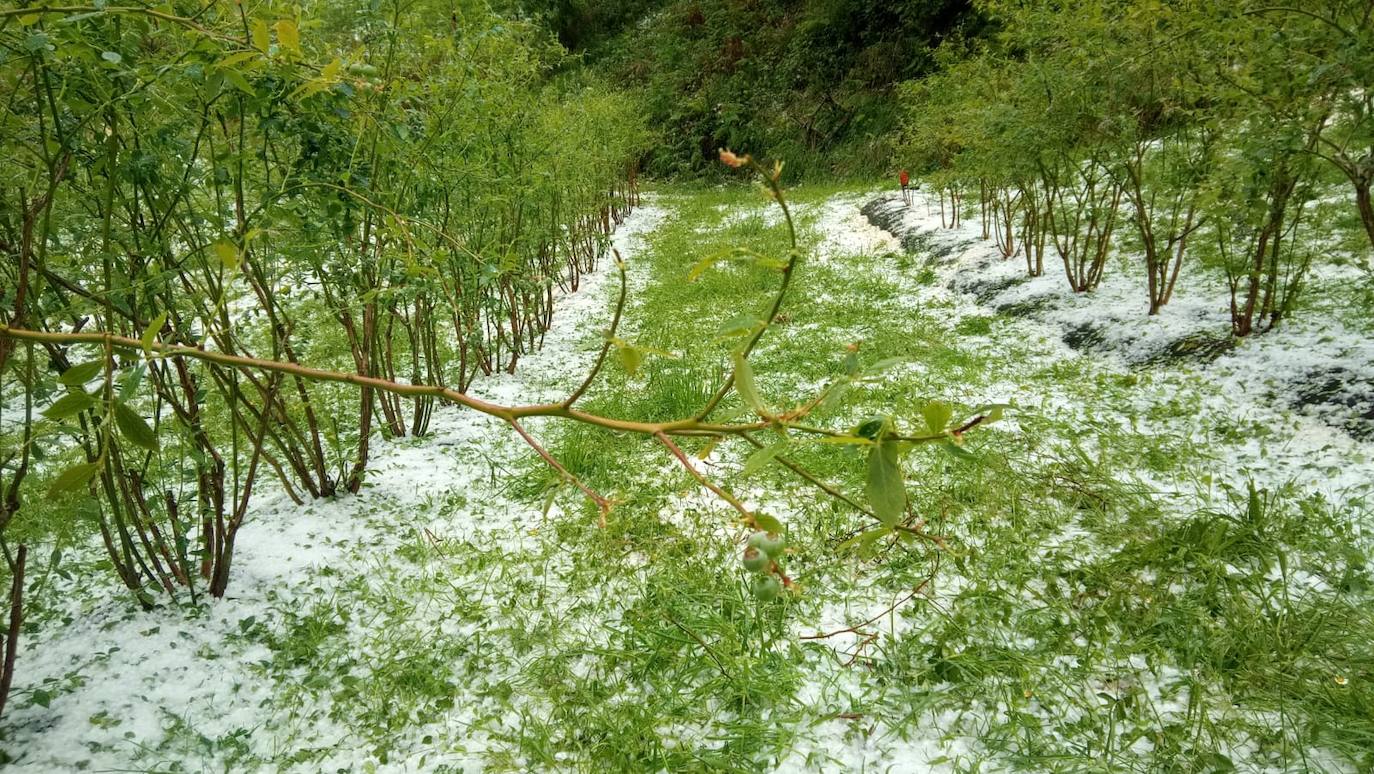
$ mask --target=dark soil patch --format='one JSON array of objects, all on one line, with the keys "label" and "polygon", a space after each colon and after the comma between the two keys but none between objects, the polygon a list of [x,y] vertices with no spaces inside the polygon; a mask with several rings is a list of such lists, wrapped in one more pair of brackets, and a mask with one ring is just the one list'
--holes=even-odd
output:
[{"label": "dark soil patch", "polygon": [[1075,351],[1091,351],[1101,348],[1105,340],[1105,336],[1101,327],[1089,322],[1084,322],[1073,326],[1066,330],[1062,337],[1065,344]]},{"label": "dark soil patch", "polygon": [[1343,430],[1357,440],[1366,441],[1374,440],[1374,377],[1338,367],[1318,369],[1308,372],[1299,383],[1292,404],[1295,409],[1305,410],[1322,418],[1325,422]]},{"label": "dark soil patch", "polygon": [[930,257],[935,251],[937,244],[933,234],[914,230],[910,230],[897,236],[903,252],[909,256],[921,258],[926,263],[932,262]]},{"label": "dark soil patch", "polygon": [[865,216],[871,224],[897,237],[902,243],[907,252],[916,252],[915,248],[921,246],[918,244],[908,245],[907,238],[913,234],[905,229],[903,223],[907,207],[900,201],[884,197],[880,197],[867,203],[860,208],[860,213]]},{"label": "dark soil patch", "polygon": [[964,240],[956,242],[952,241],[940,243],[933,243],[929,247],[930,260],[934,263],[941,264],[950,262],[958,252],[965,250],[970,246],[974,244],[974,240]]},{"label": "dark soil patch", "polygon": [[891,234],[897,239],[906,253],[920,257],[928,263],[942,263],[958,250],[967,245],[967,241],[957,243],[939,240],[933,232],[908,228],[904,222],[908,209],[900,199],[881,197],[867,203],[860,208],[860,212],[873,225]]},{"label": "dark soil patch", "polygon": [[1053,294],[1043,294],[1023,300],[1004,304],[995,307],[998,312],[1014,317],[1031,317],[1051,306],[1058,297]]},{"label": "dark soil patch", "polygon": [[1008,277],[976,278],[966,280],[956,277],[951,284],[952,289],[972,295],[981,303],[986,304],[1004,291],[1025,281],[1022,277]]},{"label": "dark soil patch", "polygon": [[1228,335],[1219,335],[1199,331],[1185,336],[1170,343],[1161,350],[1142,361],[1142,366],[1168,365],[1189,362],[1204,364],[1210,363],[1234,349],[1236,343],[1234,338]]}]

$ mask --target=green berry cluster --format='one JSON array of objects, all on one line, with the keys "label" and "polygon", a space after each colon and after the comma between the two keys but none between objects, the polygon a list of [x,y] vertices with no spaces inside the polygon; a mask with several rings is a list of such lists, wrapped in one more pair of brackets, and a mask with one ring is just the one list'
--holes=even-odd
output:
[{"label": "green berry cluster", "polygon": [[782,570],[778,562],[782,555],[786,546],[785,538],[780,535],[763,531],[752,533],[746,544],[742,559],[745,569],[750,572],[761,574],[752,583],[752,590],[756,598],[765,603],[777,598],[782,591],[783,585],[781,580]]}]

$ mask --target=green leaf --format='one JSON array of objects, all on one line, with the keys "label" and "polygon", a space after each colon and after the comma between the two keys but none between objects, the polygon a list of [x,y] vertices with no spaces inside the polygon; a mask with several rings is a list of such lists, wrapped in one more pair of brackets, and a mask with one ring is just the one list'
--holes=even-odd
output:
[{"label": "green leaf", "polygon": [[75,391],[67,394],[56,401],[43,412],[46,418],[54,420],[62,420],[74,416],[96,404],[95,398],[83,391]]},{"label": "green leaf", "polygon": [[277,22],[274,26],[277,36],[278,41],[283,48],[297,55],[301,53],[299,34],[298,29],[294,22],[284,19]]},{"label": "green leaf", "polygon": [[972,460],[978,458],[974,454],[952,440],[947,439],[940,445],[943,449],[957,459],[964,460]]},{"label": "green leaf", "polygon": [[790,446],[788,441],[780,441],[769,446],[760,448],[753,452],[746,461],[740,475],[744,477],[752,475],[765,467]]},{"label": "green leaf", "polygon": [[98,462],[87,462],[68,467],[59,474],[49,487],[49,496],[55,496],[76,490],[88,483],[96,474],[100,466]]},{"label": "green leaf", "polygon": [[784,532],[784,525],[777,519],[770,515],[762,513],[758,513],[754,515],[754,524],[760,529],[770,533],[781,534]]},{"label": "green leaf", "polygon": [[847,375],[853,377],[859,374],[860,369],[857,351],[850,351],[844,358],[842,362],[844,368]]},{"label": "green leaf", "polygon": [[216,63],[216,67],[221,69],[234,67],[250,60],[254,60],[258,57],[258,53],[254,51],[241,51],[228,56]]},{"label": "green leaf", "polygon": [[890,430],[892,424],[890,418],[885,416],[875,416],[867,419],[859,424],[853,431],[854,435],[874,440],[878,440]]},{"label": "green leaf", "polygon": [[823,413],[833,409],[844,397],[848,392],[852,384],[848,379],[831,384],[826,388],[822,397],[817,406],[817,411]]},{"label": "green leaf", "polygon": [[547,518],[558,495],[565,487],[567,483],[566,480],[560,480],[558,484],[549,488],[545,496],[542,506],[541,513],[544,518]]},{"label": "green leaf", "polygon": [[838,445],[875,445],[874,441],[868,438],[861,436],[845,435],[847,436],[825,436],[814,439],[812,442],[816,443]]},{"label": "green leaf", "polygon": [[738,260],[743,257],[750,257],[759,255],[746,247],[732,247],[730,249],[711,254],[691,265],[691,271],[687,271],[687,282],[695,282],[706,270],[724,260]]},{"label": "green leaf", "polygon": [[235,69],[221,69],[220,72],[225,79],[236,88],[250,96],[256,96],[255,90],[242,73]]},{"label": "green leaf", "polygon": [[869,452],[866,493],[874,513],[880,521],[889,526],[900,523],[905,513],[906,495],[903,476],[900,468],[897,445],[891,442],[881,442]]},{"label": "green leaf", "polygon": [[138,413],[134,411],[122,402],[116,401],[114,405],[115,421],[120,431],[131,443],[148,450],[156,450],[159,445],[155,432]]},{"label": "green leaf", "polygon": [[79,388],[89,382],[102,372],[105,364],[103,359],[85,362],[71,367],[59,376],[58,381],[66,387]]},{"label": "green leaf", "polygon": [[265,54],[269,51],[270,45],[270,32],[267,23],[264,19],[256,19],[251,28],[252,45],[259,51]]},{"label": "green leaf", "polygon": [[239,265],[239,252],[236,246],[227,240],[219,240],[212,245],[212,249],[222,265],[226,270],[233,271],[237,269]]},{"label": "green leaf", "polygon": [[155,341],[158,334],[166,322],[168,315],[166,311],[164,311],[151,321],[141,334],[141,342],[145,355],[151,356],[152,352],[152,345]]},{"label": "green leaf", "polygon": [[617,352],[620,363],[626,373],[632,376],[636,375],[644,360],[644,354],[639,348],[632,345],[621,343],[617,343]]},{"label": "green leaf", "polygon": [[884,528],[877,528],[864,531],[840,543],[837,548],[842,553],[852,549],[862,556],[868,556],[873,553],[879,541],[891,534],[891,530]]},{"label": "green leaf", "polygon": [[725,255],[717,255],[715,256],[709,256],[701,259],[694,264],[689,271],[687,278],[688,283],[693,282],[703,273],[721,259]]},{"label": "green leaf", "polygon": [[734,382],[735,388],[745,402],[760,416],[764,418],[769,418],[771,414],[760,397],[752,369],[742,352],[735,352],[733,356],[734,362]]},{"label": "green leaf", "polygon": [[679,356],[671,352],[659,349],[638,345],[634,346],[646,355],[652,355],[672,359],[678,359]]},{"label": "green leaf", "polygon": [[40,32],[31,34],[26,37],[24,45],[25,49],[31,53],[37,53],[46,49],[53,48],[49,38],[46,34]]},{"label": "green leaf", "polygon": [[763,325],[763,321],[758,319],[751,314],[741,314],[724,322],[717,331],[717,335],[722,338],[750,335]]},{"label": "green leaf", "polygon": [[141,362],[133,368],[129,369],[121,381],[121,385],[119,395],[119,400],[126,401],[132,397],[138,389],[145,374],[145,367]]},{"label": "green leaf", "polygon": [[891,531],[884,529],[874,529],[864,534],[858,545],[858,551],[861,556],[866,557],[870,557],[876,552],[879,542],[890,535]]},{"label": "green leaf", "polygon": [[953,416],[953,408],[947,403],[940,401],[932,401],[923,408],[922,413],[928,429],[931,434],[938,434],[944,432]]}]

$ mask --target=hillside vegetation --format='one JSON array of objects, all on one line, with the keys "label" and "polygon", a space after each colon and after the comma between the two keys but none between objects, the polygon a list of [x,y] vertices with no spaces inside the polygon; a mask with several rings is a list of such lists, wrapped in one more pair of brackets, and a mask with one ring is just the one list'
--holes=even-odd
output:
[{"label": "hillside vegetation", "polygon": [[939,50],[958,50],[984,30],[982,15],[966,0],[875,4],[858,0],[807,0],[803,2],[716,0],[613,2],[560,2],[529,4],[592,69],[642,95],[644,114],[658,131],[658,141],[646,157],[646,170],[655,175],[716,174],[715,155],[720,147],[747,149],[759,157],[787,159],[788,181],[837,175],[855,177],[884,172],[892,165],[893,133],[899,122],[896,84],[933,72]]}]

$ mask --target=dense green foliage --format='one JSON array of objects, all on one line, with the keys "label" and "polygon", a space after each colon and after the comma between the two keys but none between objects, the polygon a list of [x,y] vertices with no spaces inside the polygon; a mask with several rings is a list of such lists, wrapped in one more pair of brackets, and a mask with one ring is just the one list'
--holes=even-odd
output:
[{"label": "dense green foliage", "polygon": [[[897,83],[929,72],[935,64],[935,50],[980,33],[982,25],[967,0],[879,3],[844,0],[781,1],[695,0],[621,3],[562,1],[530,4],[571,44],[586,48],[585,59],[616,82],[641,92],[647,117],[660,131],[645,168],[659,175],[697,174],[710,169],[718,148],[729,147],[787,160],[790,179],[828,174],[873,175],[891,166],[889,139],[898,119],[894,90]],[[608,36],[602,26],[619,32]]]},{"label": "dense green foliage", "polygon": [[[6,149],[18,160],[0,181],[8,301],[0,329],[0,366],[22,419],[11,427],[0,535],[23,512],[16,534],[46,535],[38,493],[98,532],[116,576],[147,606],[155,593],[223,596],[229,584],[236,538],[264,478],[297,504],[363,490],[375,441],[426,434],[435,403],[443,399],[502,420],[607,516],[612,505],[549,455],[520,423],[523,418],[551,416],[649,436],[768,542],[756,590],[771,600],[787,585],[777,517],[750,508],[698,472],[670,436],[752,437],[769,428],[784,436],[757,459],[782,463],[787,433],[871,447],[867,507],[800,475],[879,522],[875,537],[922,534],[907,506],[899,460],[918,444],[945,443],[990,417],[931,405],[917,425],[883,417],[851,430],[811,425],[805,418],[870,377],[852,357],[844,377],[804,404],[775,406],[760,397],[749,357],[780,314],[802,252],[780,182],[783,167],[721,151],[721,161],[759,176],[789,227],[785,252],[741,251],[705,257],[694,276],[722,261],[754,262],[778,276],[772,303],[758,312],[737,313],[728,327],[730,368],[715,391],[683,415],[652,420],[589,414],[572,407],[594,381],[611,351],[632,374],[654,350],[620,338],[613,323],[583,385],[560,402],[509,407],[467,395],[473,380],[515,367],[543,341],[558,290],[571,291],[605,252],[612,229],[636,202],[635,180],[647,137],[638,103],[563,69],[564,51],[544,29],[473,7],[397,2],[364,9],[344,2],[315,6],[309,14],[204,8],[193,17],[139,7],[0,13],[13,55],[7,59]],[[744,400],[746,412],[713,416],[732,393]]]}]

